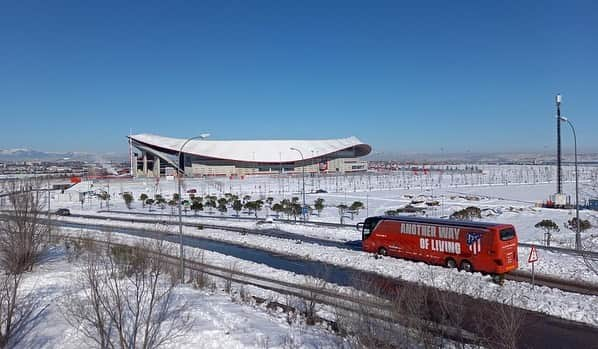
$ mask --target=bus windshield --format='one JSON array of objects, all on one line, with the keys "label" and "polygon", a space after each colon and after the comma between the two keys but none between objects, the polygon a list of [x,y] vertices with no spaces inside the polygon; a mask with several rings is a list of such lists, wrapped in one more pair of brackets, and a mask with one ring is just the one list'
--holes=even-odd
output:
[{"label": "bus windshield", "polygon": [[369,237],[376,226],[380,219],[377,217],[373,217],[375,218],[369,218],[365,220],[363,224],[362,235],[362,240],[364,240],[368,238]]},{"label": "bus windshield", "polygon": [[507,229],[502,229],[500,232],[500,239],[503,241],[511,240],[512,239],[516,236],[515,231],[513,228],[505,228]]}]

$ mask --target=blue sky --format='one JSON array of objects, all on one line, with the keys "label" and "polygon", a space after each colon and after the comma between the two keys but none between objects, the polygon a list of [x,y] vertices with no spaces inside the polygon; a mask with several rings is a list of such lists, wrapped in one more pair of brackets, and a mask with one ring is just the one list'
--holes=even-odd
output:
[{"label": "blue sky", "polygon": [[[164,1],[148,2],[18,1],[1,4],[0,16],[0,149],[23,147],[53,151],[126,152],[126,136],[129,131],[184,137],[210,131],[214,139],[327,138],[356,135],[380,152],[467,152],[553,151],[555,135],[554,94],[563,93],[563,112],[577,126],[579,147],[586,151],[598,151],[598,6],[596,2],[506,1],[413,1],[409,2],[255,1]],[[564,140],[567,149],[571,143],[570,133],[565,127]]]}]

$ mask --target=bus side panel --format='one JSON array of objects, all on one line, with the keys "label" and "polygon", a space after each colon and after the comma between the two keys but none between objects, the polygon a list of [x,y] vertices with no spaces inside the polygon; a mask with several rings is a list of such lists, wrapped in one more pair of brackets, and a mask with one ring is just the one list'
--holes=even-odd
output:
[{"label": "bus side panel", "polygon": [[381,248],[385,248],[391,256],[404,257],[410,258],[417,253],[418,241],[416,237],[401,234],[401,223],[398,221],[381,221],[378,225],[370,238],[372,240],[369,246],[369,250],[373,252],[378,252]]},{"label": "bus side panel", "polygon": [[379,223],[372,235],[368,240],[372,240],[364,244],[364,250],[372,252],[377,252],[383,247],[388,251],[389,255],[422,261],[434,264],[444,264],[445,259],[451,256],[455,258],[457,254],[449,254],[438,251],[439,247],[439,243],[443,239],[433,239],[402,233],[402,222],[398,221],[384,221]]},{"label": "bus side panel", "polygon": [[384,220],[379,222],[368,238],[363,241],[363,251],[378,253],[382,247],[392,256],[411,259],[433,264],[444,264],[448,258],[453,258],[459,266],[463,260],[467,260],[472,264],[475,271],[501,274],[517,268],[517,238],[501,242],[499,232],[501,228],[482,229],[476,228],[459,228],[457,240],[439,234],[440,225],[428,225],[436,227],[436,237],[428,237],[417,235],[402,229],[408,229],[404,226],[405,222],[394,220]]}]

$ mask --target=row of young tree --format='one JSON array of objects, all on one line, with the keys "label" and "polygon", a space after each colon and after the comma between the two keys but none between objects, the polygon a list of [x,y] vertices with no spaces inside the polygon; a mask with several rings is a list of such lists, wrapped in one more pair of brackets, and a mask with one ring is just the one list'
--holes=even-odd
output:
[{"label": "row of young tree", "polygon": [[[251,195],[246,195],[240,198],[236,195],[229,193],[225,193],[224,196],[219,198],[215,195],[197,196],[191,193],[188,200],[182,200],[181,204],[185,212],[192,210],[196,215],[201,211],[207,211],[210,213],[217,211],[224,215],[230,210],[234,211],[238,217],[244,209],[249,215],[253,214],[257,218],[260,211],[265,207],[278,216],[285,215],[288,219],[292,218],[296,220],[302,213],[302,206],[298,197],[294,197],[275,202],[273,197],[268,197],[264,200],[259,199],[251,200]],[[166,200],[161,194],[157,194],[151,199],[147,194],[141,193],[138,200],[142,203],[143,208],[147,207],[151,211],[155,204],[163,211],[169,205],[173,214],[179,202],[179,196],[176,192],[170,200]],[[350,217],[352,219],[365,207],[363,203],[359,201],[355,201],[350,205],[340,204],[335,207],[339,210],[339,215],[342,223],[344,218]],[[305,205],[309,216],[317,213],[318,217],[325,208],[325,200],[321,198],[317,198],[312,205]],[[124,193],[122,196],[127,207],[131,210],[134,199],[132,193]]]}]

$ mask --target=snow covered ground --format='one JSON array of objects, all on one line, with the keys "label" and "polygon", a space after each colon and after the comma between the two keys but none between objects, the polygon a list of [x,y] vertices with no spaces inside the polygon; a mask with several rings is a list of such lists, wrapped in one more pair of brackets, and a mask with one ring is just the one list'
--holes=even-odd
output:
[{"label": "snow covered ground", "polygon": [[[206,290],[196,289],[190,286],[179,286],[175,288],[175,304],[187,304],[186,314],[192,317],[192,328],[185,335],[166,347],[173,348],[282,348],[290,344],[294,348],[342,348],[344,339],[336,336],[327,330],[318,326],[307,326],[299,321],[289,324],[284,313],[267,310],[264,305],[241,303],[236,295],[232,297],[223,291],[221,285],[214,290]],[[29,348],[78,348],[85,347],[89,344],[81,333],[67,323],[58,305],[66,293],[72,291],[72,281],[77,278],[78,264],[69,263],[65,257],[64,248],[54,247],[50,252],[50,256],[31,273],[27,274],[23,286],[24,291],[42,297],[42,306],[47,306],[35,330],[27,335],[20,345]],[[288,280],[299,279],[301,277],[260,265],[205,251],[204,258],[208,263],[238,263],[236,267],[246,271],[269,273]],[[284,303],[281,295],[252,287],[246,288],[249,294]]]},{"label": "snow covered ground", "polygon": [[[346,214],[343,223],[352,224],[362,221],[367,216],[380,215],[408,204],[413,200],[424,201],[413,206],[424,208],[426,217],[447,217],[455,211],[470,206],[476,206],[483,210],[483,220],[514,224],[521,242],[544,244],[544,232],[533,225],[544,219],[553,219],[560,227],[560,231],[553,234],[553,244],[562,247],[574,247],[574,233],[563,225],[575,215],[574,210],[543,209],[536,207],[537,203],[547,200],[555,191],[554,166],[544,166],[488,165],[478,167],[481,172],[471,171],[453,172],[415,172],[407,171],[381,174],[377,173],[350,175],[309,176],[306,180],[306,202],[313,205],[314,199],[323,198],[326,206],[320,215],[312,215],[309,220],[340,223],[339,210],[335,207],[341,203],[349,205],[356,200],[361,202],[366,206],[352,217]],[[67,207],[75,211],[96,211],[106,208],[106,203],[86,195],[83,205],[79,200],[79,192],[106,190],[111,193],[110,209],[128,211],[119,193],[131,192],[136,200],[132,205],[131,212],[160,213],[171,213],[171,207],[158,208],[155,204],[151,211],[148,206],[144,208],[138,198],[143,193],[151,197],[158,193],[168,200],[176,190],[175,181],[147,178],[88,182],[83,182],[61,194],[53,192],[51,208]],[[301,176],[251,176],[244,179],[221,177],[201,179],[185,179],[184,186],[186,190],[195,189],[199,197],[208,194],[220,197],[229,192],[239,196],[250,195],[252,200],[272,197],[275,203],[284,198],[298,197],[300,201]],[[598,196],[598,167],[580,167],[580,200]],[[565,182],[563,186],[565,194],[574,199],[573,167],[564,167]],[[592,229],[582,235],[588,246],[598,246],[598,230]],[[343,232],[330,233],[335,239],[355,240],[358,235],[347,229]],[[579,213],[582,219],[589,219],[598,225],[598,212],[583,210]],[[273,213],[266,205],[257,215],[264,217]],[[427,207],[426,201],[438,201],[439,206]],[[234,211],[229,208],[226,216],[234,216]],[[312,193],[317,189],[325,189],[326,193]],[[215,220],[221,213],[212,212]],[[201,214],[208,214],[210,210],[206,209]],[[242,213],[245,217],[253,216]]]},{"label": "snow covered ground", "polygon": [[[545,209],[536,207],[536,203],[546,200],[555,191],[554,166],[480,166],[481,172],[465,171],[440,174],[436,172],[422,173],[404,172],[347,176],[338,175],[308,177],[306,181],[308,204],[319,198],[324,198],[326,207],[319,216],[310,216],[311,221],[339,222],[338,203],[350,204],[354,201],[362,201],[366,207],[352,218],[345,218],[345,223],[354,224],[369,216],[383,214],[388,210],[404,206],[415,199],[425,201],[415,205],[426,209],[425,215],[432,217],[446,217],[455,211],[468,206],[476,206],[482,209],[483,220],[514,224],[521,242],[544,244],[544,232],[533,225],[544,219],[551,219],[559,225],[561,231],[553,233],[552,244],[563,247],[574,247],[574,233],[563,225],[575,215],[574,210]],[[294,241],[211,230],[185,229],[186,233],[253,247],[302,256],[313,260],[365,270],[413,281],[421,281],[432,273],[438,287],[447,288],[464,283],[472,286],[462,292],[475,296],[502,300],[513,299],[517,306],[598,326],[598,299],[542,287],[530,293],[529,284],[507,281],[504,287],[499,288],[489,282],[489,278],[478,274],[468,274],[392,258],[375,259],[364,253],[304,243],[298,245]],[[133,179],[121,181],[101,181],[93,183],[81,183],[63,194],[52,193],[52,208],[67,207],[76,212],[90,213],[106,207],[99,199],[86,197],[82,205],[77,192],[100,189],[107,190],[112,194],[111,209],[128,211],[118,193],[132,192],[136,200],[130,212],[149,213],[137,199],[142,192],[151,197],[158,193],[170,199],[175,189],[175,181],[148,179]],[[185,180],[185,189],[196,189],[198,196],[208,194],[219,196],[229,192],[239,196],[250,195],[252,200],[273,197],[275,202],[283,198],[300,197],[301,176],[256,176],[243,179],[215,178]],[[598,283],[598,276],[590,271],[579,258],[555,253],[540,251],[540,259],[536,266],[536,272]],[[276,223],[276,228],[306,235],[338,241],[359,240],[360,234],[352,229],[339,229]],[[595,183],[597,171],[596,167],[581,167],[581,199],[597,196]],[[598,246],[597,213],[582,209],[580,218],[589,220],[595,226],[582,234],[584,244]],[[219,213],[215,213],[211,219],[194,218],[190,212],[185,220],[242,226],[255,227],[255,223],[250,221],[218,219]],[[566,166],[564,192],[574,198],[573,170]],[[526,263],[529,249],[519,248],[520,269],[529,270],[530,266]],[[154,207],[151,213],[170,213],[168,205],[164,210]],[[439,206],[427,207],[424,203],[431,200],[439,201]],[[266,206],[258,215],[264,217],[271,213]],[[317,189],[325,189],[325,193],[310,193]],[[102,213],[106,215],[118,215],[114,213]]]},{"label": "snow covered ground", "polygon": [[[492,283],[490,277],[477,273],[468,273],[390,257],[379,259],[368,253],[306,243],[298,244],[292,240],[236,233],[210,229],[199,230],[191,228],[184,228],[185,234],[227,242],[250,248],[257,248],[302,258],[379,274],[382,275],[425,284],[480,298],[504,302],[512,300],[514,305],[529,310],[543,312],[550,315],[578,321],[598,326],[598,297],[569,293],[546,287],[536,287],[535,292],[530,292],[530,284],[521,282],[507,281],[502,287]],[[538,272],[552,274],[550,268],[559,267],[561,276],[570,275],[574,278],[598,282],[598,277],[578,263],[572,264],[571,259],[563,263],[538,264],[536,268]],[[155,228],[153,224],[124,223],[124,226],[146,227],[150,229]],[[122,226],[123,222],[108,222],[109,225]],[[79,218],[68,218],[74,221],[83,220]],[[100,220],[96,221],[92,223],[106,224]]]}]

